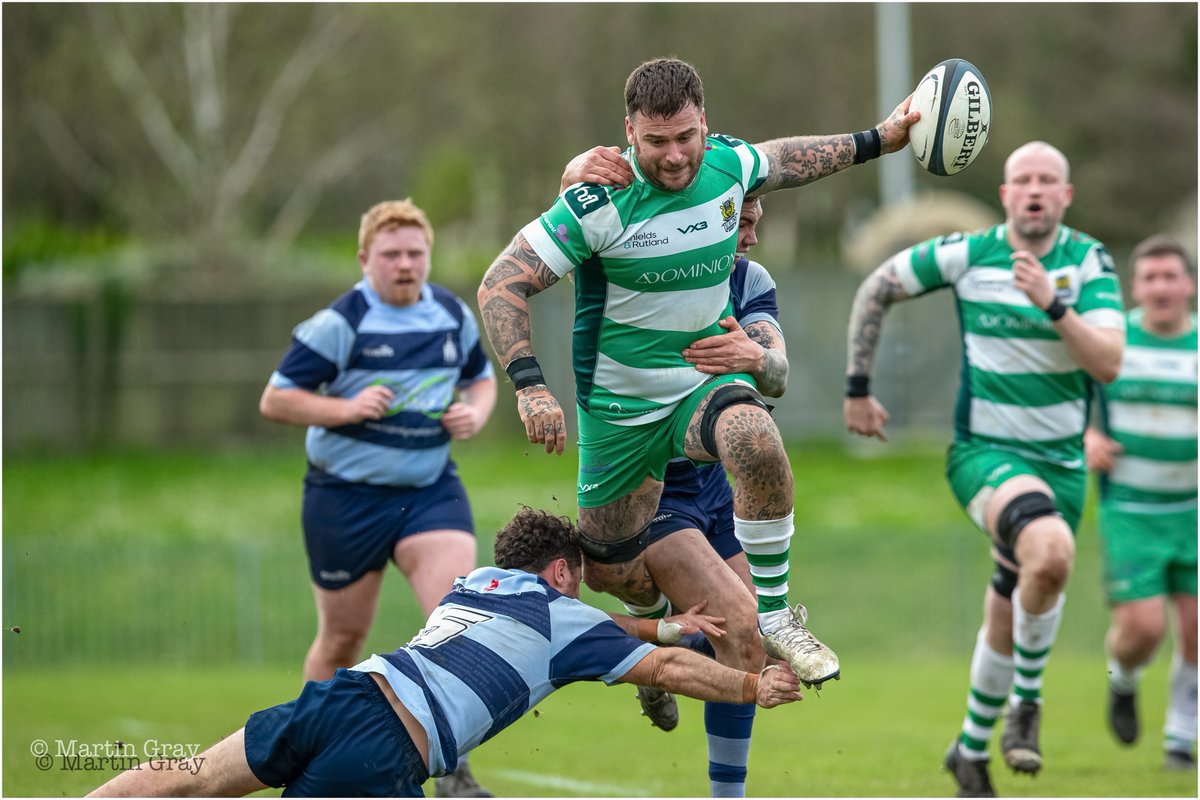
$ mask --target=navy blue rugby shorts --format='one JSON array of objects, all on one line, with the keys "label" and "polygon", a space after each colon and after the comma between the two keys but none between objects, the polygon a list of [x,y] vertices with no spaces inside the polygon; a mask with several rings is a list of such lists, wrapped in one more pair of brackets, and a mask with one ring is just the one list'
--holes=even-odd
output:
[{"label": "navy blue rugby shorts", "polygon": [[393,796],[424,797],[422,785],[428,778],[427,770],[413,741],[382,691],[368,674],[339,668],[331,680],[307,682],[297,699],[251,714],[245,726],[245,750],[250,769],[261,782],[272,787],[286,787],[283,796],[311,797]]},{"label": "navy blue rugby shorts", "polygon": [[734,534],[732,490],[720,464],[696,468],[673,461],[667,468],[661,501],[648,530],[647,544],[654,543],[677,531],[692,528],[700,531],[723,560],[743,551]]},{"label": "navy blue rugby shorts", "polygon": [[369,572],[383,569],[391,558],[396,543],[409,535],[434,530],[459,530],[474,534],[470,503],[454,464],[450,462],[438,480],[426,488],[394,487],[345,482],[310,465],[305,481],[302,521],[311,577],[314,583],[325,589],[336,590],[355,582]]}]

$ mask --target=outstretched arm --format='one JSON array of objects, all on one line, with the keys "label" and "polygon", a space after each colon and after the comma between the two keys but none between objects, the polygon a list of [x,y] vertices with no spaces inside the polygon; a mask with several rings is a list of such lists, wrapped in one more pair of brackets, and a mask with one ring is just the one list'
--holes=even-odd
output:
[{"label": "outstretched arm", "polygon": [[729,703],[753,703],[768,708],[802,699],[797,678],[788,665],[770,666],[758,674],[748,673],[725,666],[688,649],[677,647],[659,647],[643,658],[621,678],[621,682],[654,687],[702,700]]},{"label": "outstretched arm", "polygon": [[902,149],[909,141],[908,128],[920,118],[920,112],[909,112],[910,94],[887,118],[872,129],[861,134],[843,134],[824,136],[806,136],[788,137],[765,142],[756,146],[768,156],[768,176],[762,185],[749,195],[758,196],[777,190],[802,186],[867,160]]},{"label": "outstretched arm", "polygon": [[888,420],[888,412],[869,392],[868,383],[886,311],[893,303],[910,297],[902,286],[893,262],[889,260],[877,269],[860,286],[853,301],[848,328],[848,355],[847,372],[849,391],[853,396],[847,396],[844,402],[844,417],[848,430],[864,436],[874,436],[886,441],[886,435],[883,429]]},{"label": "outstretched arm", "polygon": [[[528,298],[544,290],[558,281],[558,277],[536,253],[522,234],[518,233],[508,248],[499,255],[484,275],[477,297],[485,331],[497,357],[512,377],[516,371],[518,409],[530,442],[544,444],[547,452],[563,453],[566,438],[563,410],[548,389],[533,358]],[[520,363],[528,369],[510,370],[518,359],[529,359]]]}]

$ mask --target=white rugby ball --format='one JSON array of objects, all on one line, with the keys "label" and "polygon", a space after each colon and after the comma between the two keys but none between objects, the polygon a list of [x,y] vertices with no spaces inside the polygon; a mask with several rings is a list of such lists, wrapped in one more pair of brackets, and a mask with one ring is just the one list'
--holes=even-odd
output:
[{"label": "white rugby ball", "polygon": [[962,171],[976,159],[988,140],[991,123],[991,104],[990,91],[980,71],[973,64],[961,59],[953,58],[939,63],[924,75],[914,93],[910,108],[921,112],[921,119],[908,129],[914,155],[922,167],[935,175],[948,176]]}]

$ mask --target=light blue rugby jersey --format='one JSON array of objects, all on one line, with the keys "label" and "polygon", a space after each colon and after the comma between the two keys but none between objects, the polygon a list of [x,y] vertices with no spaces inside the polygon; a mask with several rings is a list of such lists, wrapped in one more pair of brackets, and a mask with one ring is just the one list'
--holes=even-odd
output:
[{"label": "light blue rugby jersey", "polygon": [[[775,282],[765,267],[758,263],[744,258],[739,258],[730,279],[730,285],[734,316],[743,328],[755,322],[767,321],[782,333],[778,320],[779,315]],[[713,480],[726,480],[724,470],[719,462],[698,466],[685,456],[669,461],[665,478],[664,495],[670,495],[673,483],[680,486],[697,478],[704,483]]]},{"label": "light blue rugby jersey", "polygon": [[536,574],[485,566],[455,581],[454,587],[430,617],[424,628],[405,646],[389,654],[372,656],[351,669],[382,674],[405,706],[423,726],[429,738],[431,777],[446,774],[456,767],[459,757],[510,725],[556,689],[578,680],[600,680],[612,685],[655,648],[623,632],[606,613],[557,592]]},{"label": "light blue rugby jersey", "polygon": [[467,306],[445,288],[426,283],[416,304],[401,307],[385,304],[364,278],[335,302],[295,328],[291,347],[270,379],[271,385],[284,389],[300,388],[336,397],[351,397],[371,384],[386,384],[395,394],[387,417],[332,429],[310,425],[306,438],[307,459],[316,467],[337,478],[351,482],[414,487],[429,486],[441,475],[449,459],[450,437],[440,422],[457,389],[494,373],[482,347],[478,325]]}]

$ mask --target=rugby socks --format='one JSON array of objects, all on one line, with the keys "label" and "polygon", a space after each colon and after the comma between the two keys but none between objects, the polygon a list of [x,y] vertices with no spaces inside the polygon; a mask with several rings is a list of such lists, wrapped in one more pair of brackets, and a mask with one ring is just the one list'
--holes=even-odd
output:
[{"label": "rugby socks", "polygon": [[1041,703],[1042,676],[1061,621],[1065,594],[1061,594],[1052,609],[1042,614],[1032,614],[1024,610],[1020,602],[1020,586],[1012,593],[1013,622],[1014,666],[1015,670],[1013,692],[1010,703],[1015,708],[1022,700]]},{"label": "rugby socks", "polygon": [[755,704],[733,704],[713,702],[705,702],[704,721],[708,744],[709,762],[708,772],[712,797],[745,797],[745,785],[752,727],[756,708]]},{"label": "rugby socks", "polygon": [[1142,664],[1127,669],[1114,657],[1110,655],[1107,660],[1110,688],[1118,694],[1127,695],[1135,694],[1139,684],[1141,676],[1147,664]]},{"label": "rugby socks", "polygon": [[1197,664],[1186,662],[1177,651],[1172,660],[1170,670],[1167,713],[1164,728],[1165,739],[1164,746],[1166,750],[1177,752],[1192,752],[1197,733]]},{"label": "rugby socks", "polygon": [[961,756],[971,761],[982,761],[988,758],[988,744],[1013,682],[1014,668],[1014,659],[993,650],[986,642],[985,630],[981,629],[978,634],[970,668],[970,688],[967,701],[967,713],[964,719],[958,747]]},{"label": "rugby socks", "polygon": [[789,547],[793,531],[793,514],[789,513],[786,517],[774,520],[745,520],[734,516],[734,532],[748,559],[752,579],[757,597],[759,614],[786,609],[788,605]]},{"label": "rugby socks", "polygon": [[624,607],[629,615],[634,617],[648,619],[661,619],[669,615],[670,609],[670,605],[667,596],[660,592],[659,598],[655,604],[648,606],[640,606],[624,603]]}]

